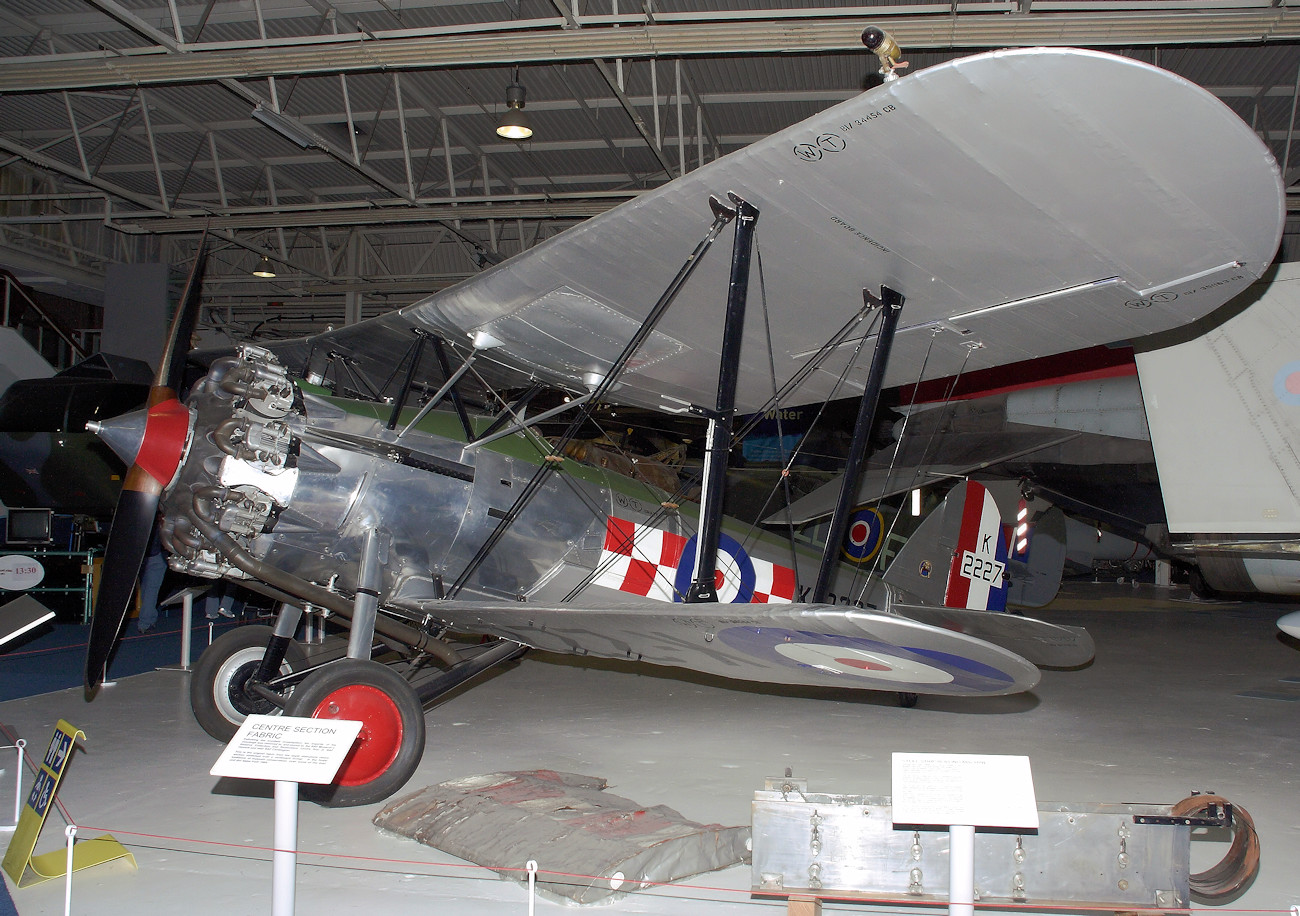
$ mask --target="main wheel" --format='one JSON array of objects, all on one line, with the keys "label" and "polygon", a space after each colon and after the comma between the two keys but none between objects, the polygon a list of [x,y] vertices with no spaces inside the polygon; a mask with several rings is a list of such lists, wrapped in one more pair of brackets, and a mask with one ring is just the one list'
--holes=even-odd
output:
[{"label": "main wheel", "polygon": [[[196,720],[208,734],[222,742],[229,742],[249,714],[279,715],[279,708],[266,699],[245,694],[244,686],[260,665],[268,643],[274,632],[271,626],[250,625],[236,628],[218,638],[204,651],[192,672],[190,686],[191,707]],[[304,669],[307,664],[305,651],[299,644],[290,643],[279,673],[285,674]]]},{"label": "main wheel", "polygon": [[363,722],[360,733],[332,785],[301,785],[302,796],[325,806],[338,807],[369,804],[388,798],[409,780],[421,760],[425,742],[425,724],[423,707],[413,688],[392,669],[370,660],[342,659],[310,674],[297,686],[286,707],[285,715],[325,719],[357,720]]}]

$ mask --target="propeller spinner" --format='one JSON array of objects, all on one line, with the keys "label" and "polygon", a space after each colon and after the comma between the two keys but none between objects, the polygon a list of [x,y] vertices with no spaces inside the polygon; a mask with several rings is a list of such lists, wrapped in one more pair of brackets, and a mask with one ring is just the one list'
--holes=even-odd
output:
[{"label": "propeller spinner", "polygon": [[201,284],[208,251],[205,236],[170,328],[169,335],[150,393],[147,410],[87,426],[131,464],[124,480],[105,551],[103,574],[93,612],[85,669],[85,691],[91,699],[104,680],[106,666],[122,628],[155,525],[160,498],[180,465],[192,426],[191,413],[176,397],[199,308]]}]

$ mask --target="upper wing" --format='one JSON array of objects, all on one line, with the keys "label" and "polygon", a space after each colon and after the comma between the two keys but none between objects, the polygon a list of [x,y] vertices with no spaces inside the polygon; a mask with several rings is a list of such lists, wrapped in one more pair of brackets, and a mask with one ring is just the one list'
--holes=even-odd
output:
[{"label": "upper wing", "polygon": [[[500,342],[485,358],[551,384],[579,390],[588,371],[604,374],[709,226],[709,195],[738,194],[759,209],[756,268],[737,400],[740,411],[757,410],[782,385],[862,306],[862,290],[888,285],[907,296],[886,385],[914,382],[923,363],[928,377],[942,376],[1144,335],[1193,321],[1244,288],[1269,265],[1286,215],[1278,166],[1253,132],[1212,95],[1166,71],[1102,53],[1069,49],[998,51],[945,63],[887,83],[604,213],[480,275],[393,314],[327,335],[324,342],[382,362],[381,379],[391,372],[395,341],[410,341],[410,325],[432,330],[468,351],[470,337],[484,331]],[[632,365],[614,399],[658,409],[712,401],[730,258],[717,250],[708,254]],[[791,402],[814,402],[833,393],[865,330],[863,325],[803,384]],[[853,367],[840,396],[860,392],[867,366]]]}]

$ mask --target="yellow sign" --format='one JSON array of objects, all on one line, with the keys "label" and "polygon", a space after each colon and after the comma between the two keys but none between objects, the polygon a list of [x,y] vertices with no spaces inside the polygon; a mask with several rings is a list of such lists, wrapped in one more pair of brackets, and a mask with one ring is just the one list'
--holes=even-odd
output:
[{"label": "yellow sign", "polygon": [[[3,869],[19,888],[64,876],[67,868],[66,848],[36,856],[32,854],[76,740],[86,734],[63,720],[59,720],[31,791],[23,808],[16,828],[3,860]],[[77,842],[73,849],[72,866],[73,871],[125,857],[135,866],[134,857],[111,834]]]}]

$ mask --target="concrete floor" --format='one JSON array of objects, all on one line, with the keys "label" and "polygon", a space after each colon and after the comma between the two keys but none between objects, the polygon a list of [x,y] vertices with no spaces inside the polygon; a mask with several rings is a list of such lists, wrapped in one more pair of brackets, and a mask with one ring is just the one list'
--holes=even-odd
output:
[{"label": "concrete floor", "polygon": [[[1262,840],[1262,865],[1255,883],[1221,912],[1287,913],[1300,899],[1300,644],[1277,633],[1273,622],[1289,608],[1263,604],[1206,605],[1172,599],[1168,589],[1076,585],[1039,616],[1089,628],[1097,643],[1097,659],[1083,671],[1047,671],[1034,693],[1007,698],[954,700],[923,697],[915,709],[898,708],[892,696],[764,690],[646,667],[530,656],[430,710],[428,750],[408,790],[477,773],[546,768],[607,777],[612,791],[647,805],[666,804],[705,824],[747,825],[753,791],[789,766],[819,792],[889,794],[892,751],[1029,755],[1039,799],[1072,802],[1176,802],[1194,789],[1213,790],[1252,812]],[[160,671],[124,679],[87,705],[78,689],[0,704],[0,720],[43,753],[56,719],[65,718],[88,734],[58,794],[83,837],[112,832],[134,852],[139,868],[113,862],[76,875],[72,911],[108,916],[182,912],[196,916],[270,912],[273,811],[270,786],[215,779],[207,774],[222,747],[202,733],[189,712],[186,673]],[[378,808],[328,809],[301,805],[297,900],[300,913],[368,912],[379,903],[387,916],[436,911],[442,914],[522,913],[527,905],[526,890],[415,842],[379,833],[369,821]],[[609,905],[618,913],[783,913],[784,904],[749,897],[749,867],[737,866],[670,887],[634,894]],[[21,916],[63,912],[64,886],[57,881],[12,892]],[[1206,868],[1223,853],[1222,843],[1193,843],[1193,869]],[[37,852],[60,847],[64,824],[55,813],[45,828]],[[860,904],[831,904],[828,910],[872,911]]]}]

